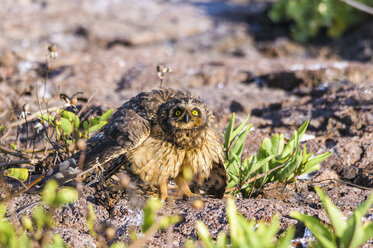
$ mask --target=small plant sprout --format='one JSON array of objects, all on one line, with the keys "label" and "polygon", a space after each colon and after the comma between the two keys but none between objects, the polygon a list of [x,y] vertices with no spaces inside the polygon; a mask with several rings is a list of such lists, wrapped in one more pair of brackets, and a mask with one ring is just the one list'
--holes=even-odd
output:
[{"label": "small plant sprout", "polygon": [[48,56],[52,59],[56,59],[58,56],[57,48],[55,44],[50,44],[50,46],[49,44],[47,48],[48,52]]},{"label": "small plant sprout", "polygon": [[157,71],[157,75],[160,80],[160,86],[158,87],[162,88],[163,80],[165,77],[166,73],[172,72],[172,69],[169,67],[165,67],[161,65],[157,65],[156,69]]}]

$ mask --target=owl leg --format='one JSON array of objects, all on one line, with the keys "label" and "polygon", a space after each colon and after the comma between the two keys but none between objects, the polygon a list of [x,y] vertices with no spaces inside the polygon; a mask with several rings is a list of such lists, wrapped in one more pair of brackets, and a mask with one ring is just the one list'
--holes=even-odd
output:
[{"label": "owl leg", "polygon": [[160,196],[160,197],[162,201],[166,200],[166,199],[168,196],[167,190],[168,190],[167,184],[167,180],[164,181],[159,184]]},{"label": "owl leg", "polygon": [[175,182],[178,187],[180,195],[183,196],[183,195],[192,196],[196,196],[196,194],[192,193],[181,172],[175,179]]}]

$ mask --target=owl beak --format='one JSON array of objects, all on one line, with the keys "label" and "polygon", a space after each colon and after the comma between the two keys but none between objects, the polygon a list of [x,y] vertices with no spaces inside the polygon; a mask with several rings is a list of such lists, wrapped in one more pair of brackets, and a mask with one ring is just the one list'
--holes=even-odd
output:
[{"label": "owl beak", "polygon": [[188,123],[190,119],[190,117],[188,113],[185,113],[184,120],[187,124]]}]

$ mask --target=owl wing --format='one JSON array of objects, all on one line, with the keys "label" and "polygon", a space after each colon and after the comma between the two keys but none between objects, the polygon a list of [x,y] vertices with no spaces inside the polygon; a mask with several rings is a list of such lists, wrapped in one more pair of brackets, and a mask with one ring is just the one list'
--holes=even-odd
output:
[{"label": "owl wing", "polygon": [[223,161],[222,161],[218,163],[214,163],[210,172],[210,176],[204,181],[205,193],[208,195],[212,195],[218,198],[222,198],[224,195],[227,186],[228,180],[228,179],[225,166]]},{"label": "owl wing", "polygon": [[84,163],[81,171],[79,167],[79,160],[81,156],[81,152],[76,153],[70,158],[59,164],[47,172],[44,181],[51,179],[55,179],[60,184],[66,183],[80,174],[84,174],[97,168],[98,167],[104,168],[111,161],[119,159],[125,161],[125,155],[128,150],[136,148],[139,145],[150,135],[150,122],[141,116],[132,108],[129,103],[125,104],[117,110],[107,124],[102,128],[100,132],[95,135],[87,141],[87,148],[84,157]]},{"label": "owl wing", "polygon": [[113,115],[107,124],[103,127],[99,133],[95,135],[87,141],[87,148],[84,157],[85,157],[82,171],[79,167],[79,160],[81,156],[81,152],[76,153],[70,158],[57,165],[48,171],[39,186],[39,189],[48,179],[54,179],[60,184],[66,183],[81,174],[87,173],[99,167],[103,167],[110,162],[114,160],[116,164],[123,163],[126,159],[125,155],[128,150],[136,148],[139,145],[149,136],[152,122],[157,113],[159,106],[164,103],[173,98],[185,97],[190,95],[171,89],[162,89],[149,92],[143,92],[132,98],[121,106]]}]

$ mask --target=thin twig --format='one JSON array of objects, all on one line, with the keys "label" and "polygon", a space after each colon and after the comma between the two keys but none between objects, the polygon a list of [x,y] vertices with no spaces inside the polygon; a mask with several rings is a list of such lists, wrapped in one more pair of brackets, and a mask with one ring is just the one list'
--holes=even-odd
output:
[{"label": "thin twig", "polygon": [[6,162],[2,162],[0,163],[0,167],[10,165],[28,164],[31,164],[35,162],[36,161],[25,159],[23,160],[15,160]]},{"label": "thin twig", "polygon": [[88,103],[90,103],[97,93],[97,89],[93,95],[92,93],[92,96],[88,99],[87,103],[83,105],[82,109],[78,112],[77,116],[80,117],[84,110],[85,111],[87,109],[88,105]]},{"label": "thin twig", "polygon": [[31,158],[28,154],[24,154],[19,151],[16,151],[1,145],[0,146],[0,152],[11,155],[21,158],[25,159],[29,159]]},{"label": "thin twig", "polygon": [[344,180],[329,178],[331,179],[325,179],[318,181],[312,181],[312,184],[320,183],[324,181],[334,181],[345,184],[346,185],[350,186],[364,190],[372,190],[372,188],[366,187],[359,185],[349,182],[343,181]]},{"label": "thin twig", "polygon": [[[45,113],[57,111],[57,110],[61,108],[58,106],[54,106],[56,107],[53,107],[41,110],[39,112],[31,114],[28,119],[28,121],[29,121],[36,118],[38,114],[45,114]],[[11,124],[5,126],[8,128],[11,128],[16,126],[24,124],[26,122],[25,119],[22,119],[15,122],[9,123]],[[70,106],[69,104],[65,104],[64,107],[66,107]]]},{"label": "thin twig", "polygon": [[352,0],[339,0],[359,10],[369,14],[372,15],[373,15],[373,7],[368,6],[359,2]]},{"label": "thin twig", "polygon": [[3,199],[0,200],[0,203],[5,203],[18,196],[25,192],[38,183],[40,180],[44,178],[44,174],[42,174],[42,175],[38,177],[35,181],[30,184],[24,189],[12,195],[9,195]]}]

